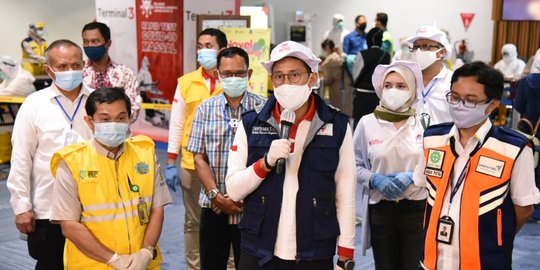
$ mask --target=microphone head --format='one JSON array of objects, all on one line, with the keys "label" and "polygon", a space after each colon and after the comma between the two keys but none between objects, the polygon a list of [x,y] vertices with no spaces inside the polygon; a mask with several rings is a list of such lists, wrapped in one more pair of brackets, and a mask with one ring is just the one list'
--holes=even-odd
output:
[{"label": "microphone head", "polygon": [[284,109],[281,114],[280,118],[281,120],[282,125],[284,122],[290,125],[291,125],[295,122],[295,118],[296,116],[294,111],[290,109]]}]

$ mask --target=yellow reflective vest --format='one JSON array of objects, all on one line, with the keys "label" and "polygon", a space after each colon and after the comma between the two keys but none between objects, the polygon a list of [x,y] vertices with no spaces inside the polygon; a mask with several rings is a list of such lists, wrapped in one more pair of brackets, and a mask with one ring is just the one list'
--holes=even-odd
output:
[{"label": "yellow reflective vest", "polygon": [[[46,74],[44,70],[44,63],[40,62],[36,57],[45,57],[45,52],[48,46],[44,39],[39,43],[32,39],[33,38],[28,37],[21,43],[22,49],[22,67],[33,75],[42,75]],[[31,51],[31,53],[28,52]]]},{"label": "yellow reflective vest", "polygon": [[[55,153],[51,161],[51,171],[54,177],[60,161],[64,160],[72,173],[77,184],[79,197],[82,210],[80,221],[100,243],[119,254],[131,254],[141,250],[146,229],[146,224],[141,225],[139,216],[143,216],[138,206],[143,201],[149,214],[150,213],[154,191],[154,142],[146,136],[136,136],[126,140],[124,144],[124,153],[116,160],[112,160],[98,153],[89,141],[68,146]],[[64,254],[64,269],[114,269],[103,263],[95,260],[85,255],[70,241],[66,239]],[[158,256],[150,262],[147,269],[160,269],[162,258],[158,247]]]},{"label": "yellow reflective vest", "polygon": [[186,105],[186,117],[183,134],[181,134],[182,138],[181,153],[181,167],[186,169],[195,170],[193,153],[187,151],[186,148],[191,130],[192,124],[196,109],[201,102],[211,97],[217,96],[223,92],[221,85],[216,85],[216,88],[211,95],[202,74],[202,67],[199,67],[198,69],[190,73],[186,74],[178,79],[178,89]]}]

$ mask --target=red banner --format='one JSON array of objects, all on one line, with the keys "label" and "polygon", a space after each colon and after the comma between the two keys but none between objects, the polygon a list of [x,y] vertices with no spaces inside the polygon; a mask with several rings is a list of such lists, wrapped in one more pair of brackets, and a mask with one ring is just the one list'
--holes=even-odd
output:
[{"label": "red banner", "polygon": [[175,91],[177,82],[177,78],[183,74],[182,66],[183,64],[183,1],[173,0],[136,0],[137,14],[137,36],[139,71],[139,78],[141,85],[141,89],[148,98],[154,101],[165,100],[172,101]]},{"label": "red banner", "polygon": [[467,32],[471,23],[475,15],[475,13],[460,13],[465,30]]}]

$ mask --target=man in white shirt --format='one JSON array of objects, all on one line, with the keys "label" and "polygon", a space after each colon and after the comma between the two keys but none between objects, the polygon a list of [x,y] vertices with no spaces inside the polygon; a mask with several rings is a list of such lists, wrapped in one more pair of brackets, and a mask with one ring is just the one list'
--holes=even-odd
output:
[{"label": "man in white shirt", "polygon": [[489,114],[499,105],[503,89],[503,77],[501,73],[481,62],[475,62],[465,65],[455,71],[451,81],[451,92],[446,96],[454,122],[429,127],[424,134],[424,156],[415,170],[414,181],[416,186],[425,186],[428,190],[421,261],[423,269],[511,269],[514,237],[533,212],[533,205],[540,202],[540,194],[534,183],[534,168],[532,151],[526,137],[512,130],[493,126],[488,118]]},{"label": "man in white shirt", "polygon": [[443,64],[443,60],[447,59],[451,56],[452,50],[446,34],[435,26],[422,26],[417,31],[415,36],[411,37],[408,41],[411,46],[411,61],[417,62],[421,66],[424,85],[425,87],[423,91],[417,95],[419,101],[415,104],[415,108],[421,117],[422,125],[425,127],[436,124],[448,122],[452,121],[447,103],[445,97],[450,88],[450,80],[452,76],[452,72]]},{"label": "man in white shirt", "polygon": [[21,233],[28,234],[28,244],[29,254],[37,260],[36,269],[63,269],[63,251],[65,239],[61,232],[60,226],[49,222],[51,211],[53,187],[53,177],[50,171],[50,160],[53,154],[63,147],[90,138],[92,134],[89,128],[84,121],[84,104],[89,94],[89,90],[82,83],[82,70],[84,65],[81,48],[70,40],[57,40],[50,45],[46,52],[46,71],[55,83],[47,88],[30,95],[21,106],[14,124],[12,140],[13,147],[10,172],[7,182],[7,186],[11,194],[11,203],[15,216],[16,226]]},{"label": "man in white shirt", "polygon": [[[339,257],[338,266],[347,270],[354,270],[355,202],[356,182],[352,135],[347,116],[329,107],[318,95],[310,92],[317,81],[319,59],[306,46],[290,41],[286,41],[273,48],[270,61],[264,64],[272,79],[274,94],[262,107],[245,113],[239,126],[229,155],[226,185],[229,196],[233,201],[244,201],[243,216],[238,227],[241,231],[241,251],[240,270],[275,269],[333,269],[333,257],[337,249]],[[291,133],[281,131],[288,138],[280,138],[277,133],[288,124]]]}]

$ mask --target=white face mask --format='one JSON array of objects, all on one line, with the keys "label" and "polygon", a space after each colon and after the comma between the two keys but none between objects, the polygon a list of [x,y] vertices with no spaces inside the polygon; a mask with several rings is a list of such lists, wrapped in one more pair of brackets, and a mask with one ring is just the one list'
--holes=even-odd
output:
[{"label": "white face mask", "polygon": [[303,105],[307,100],[311,94],[311,90],[308,84],[300,85],[282,84],[274,89],[274,95],[281,106],[285,109],[290,109],[295,111]]},{"label": "white face mask", "polygon": [[459,101],[457,105],[449,104],[450,108],[450,113],[453,119],[455,125],[459,128],[468,128],[478,124],[482,122],[488,118],[489,114],[486,115],[485,112],[487,108],[491,102],[484,104],[477,104],[475,108],[469,108],[464,106],[463,102]]},{"label": "white face mask", "polygon": [[416,50],[416,51],[412,53],[412,60],[416,62],[420,65],[421,69],[423,70],[427,68],[431,65],[437,60],[440,58],[437,58],[437,53],[442,49],[440,49],[436,51],[423,51],[419,49]]},{"label": "white face mask", "polygon": [[396,88],[392,88],[388,89],[383,89],[382,92],[382,99],[383,107],[384,107],[392,111],[396,111],[404,105],[409,99],[411,95],[409,90],[400,90]]}]

